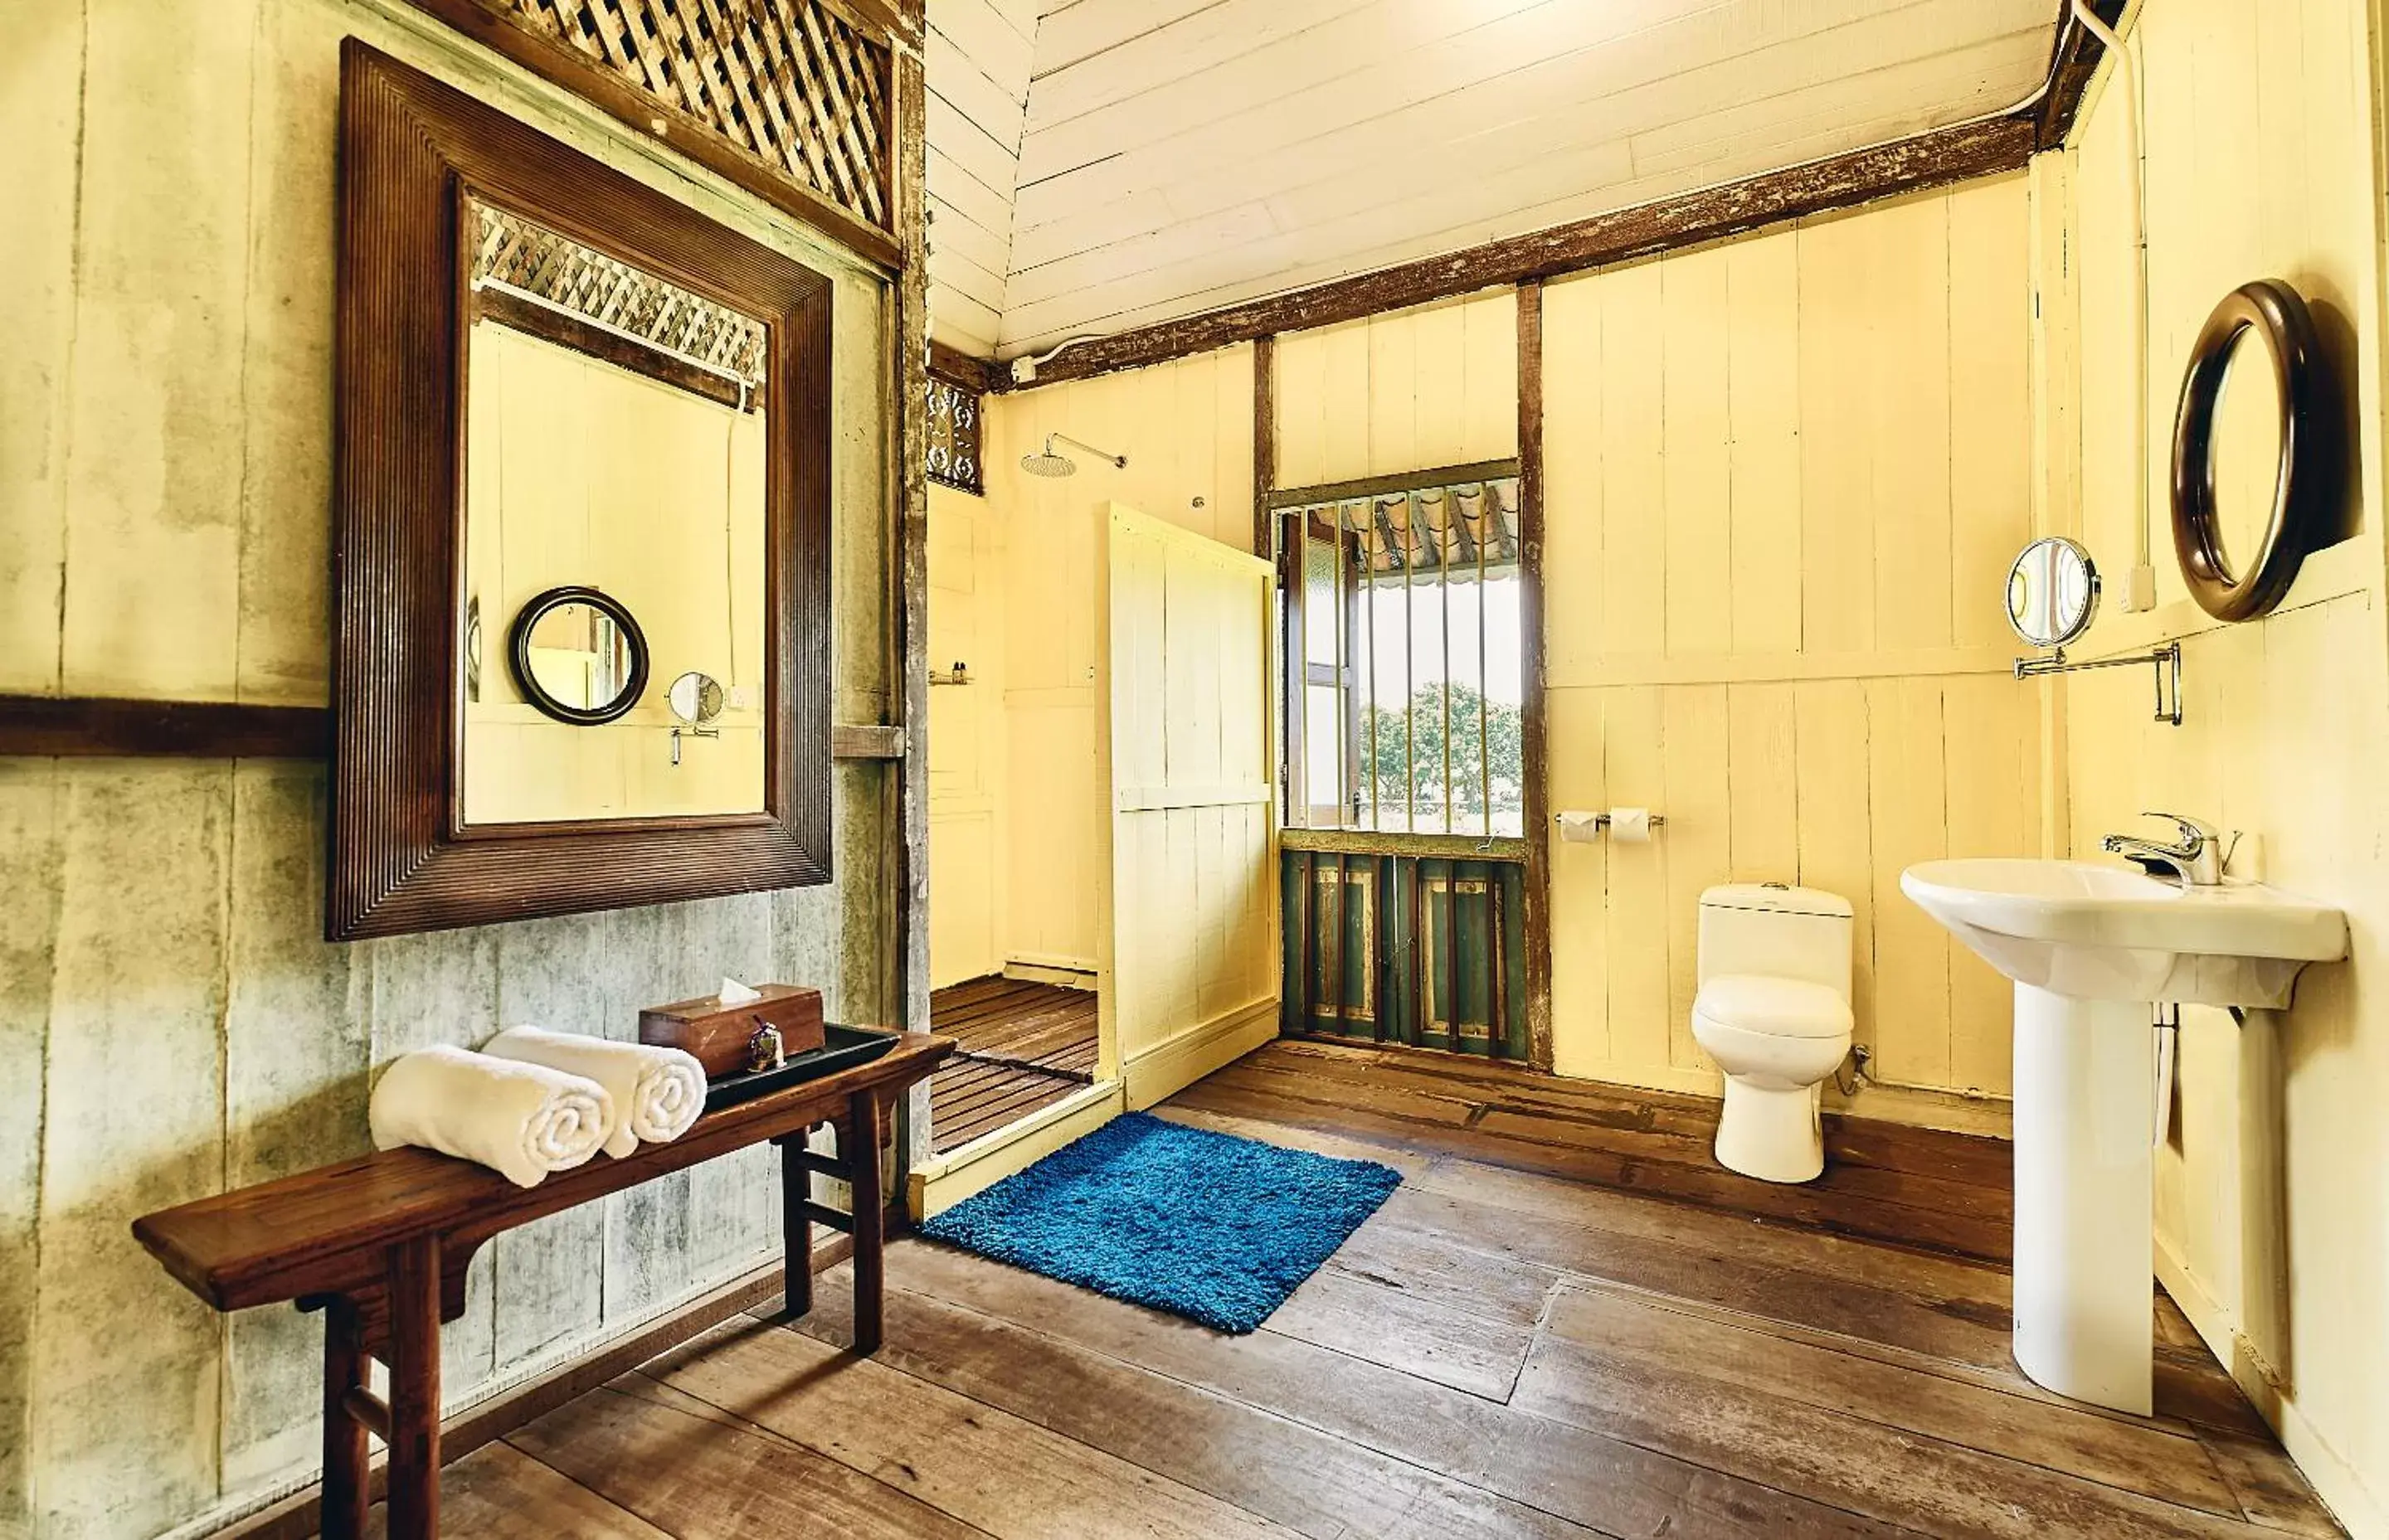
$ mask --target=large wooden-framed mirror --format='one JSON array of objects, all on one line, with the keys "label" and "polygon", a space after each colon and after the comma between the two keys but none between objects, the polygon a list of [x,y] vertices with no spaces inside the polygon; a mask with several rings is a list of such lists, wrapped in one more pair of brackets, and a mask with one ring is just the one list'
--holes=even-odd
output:
[{"label": "large wooden-framed mirror", "polygon": [[[349,939],[821,883],[830,874],[829,279],[351,38],[344,48],[334,694],[337,719],[326,934]],[[702,723],[675,709],[668,685],[691,674],[717,684]]]}]

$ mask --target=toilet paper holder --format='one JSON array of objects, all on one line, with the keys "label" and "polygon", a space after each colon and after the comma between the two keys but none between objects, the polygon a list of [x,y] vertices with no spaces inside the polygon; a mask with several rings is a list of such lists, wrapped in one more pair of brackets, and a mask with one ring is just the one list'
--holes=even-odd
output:
[{"label": "toilet paper holder", "polygon": [[[1593,823],[1596,828],[1605,828],[1611,823],[1611,815],[1605,810],[1593,813]],[[1666,816],[1654,812],[1648,816],[1648,825],[1653,828],[1664,827],[1667,822]],[[1562,821],[1565,813],[1554,812],[1552,820],[1555,825]]]}]

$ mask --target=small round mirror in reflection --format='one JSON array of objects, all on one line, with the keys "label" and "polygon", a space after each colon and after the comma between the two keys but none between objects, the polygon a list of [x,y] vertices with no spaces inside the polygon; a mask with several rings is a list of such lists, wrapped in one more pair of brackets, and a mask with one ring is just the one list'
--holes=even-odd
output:
[{"label": "small round mirror in reflection", "polygon": [[669,689],[668,701],[672,714],[685,726],[696,728],[709,726],[722,715],[724,707],[724,694],[719,681],[700,671],[690,671],[679,676]]},{"label": "small round mirror in reflection", "polygon": [[2018,555],[2009,573],[2006,604],[2011,627],[2026,643],[2044,648],[2062,647],[2084,634],[2096,613],[2101,581],[2088,552],[2076,541],[2061,537],[2046,537],[2032,542]]},{"label": "small round mirror in reflection", "polygon": [[645,638],[635,620],[619,600],[590,588],[568,587],[546,591],[523,606],[511,628],[509,656],[517,687],[528,702],[551,718],[577,725],[596,725],[617,719],[632,708],[643,692],[649,668]]}]

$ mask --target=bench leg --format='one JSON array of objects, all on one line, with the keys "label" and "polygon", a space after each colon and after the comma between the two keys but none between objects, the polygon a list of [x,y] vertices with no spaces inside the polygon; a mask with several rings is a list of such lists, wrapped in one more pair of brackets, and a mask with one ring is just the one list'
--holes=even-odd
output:
[{"label": "bench leg", "polygon": [[439,1525],[441,1244],[435,1235],[391,1247],[388,1275],[391,1349],[390,1378],[389,1540],[436,1540]]},{"label": "bench leg", "polygon": [[326,1332],[323,1416],[324,1466],[320,1521],[322,1540],[363,1540],[369,1499],[367,1429],[349,1412],[348,1395],[367,1386],[367,1365],[356,1307],[347,1297],[334,1297],[324,1309]]},{"label": "bench leg", "polygon": [[854,1351],[864,1355],[877,1351],[882,1340],[884,1211],[880,1165],[882,1132],[880,1109],[875,1093],[862,1090],[850,1098],[850,1120],[841,1134],[840,1158],[848,1169],[851,1190]]},{"label": "bench leg", "polygon": [[812,1308],[811,1226],[806,1206],[810,1192],[810,1169],[805,1160],[807,1142],[803,1132],[779,1140],[784,1224],[785,1313],[791,1320],[804,1317]]}]

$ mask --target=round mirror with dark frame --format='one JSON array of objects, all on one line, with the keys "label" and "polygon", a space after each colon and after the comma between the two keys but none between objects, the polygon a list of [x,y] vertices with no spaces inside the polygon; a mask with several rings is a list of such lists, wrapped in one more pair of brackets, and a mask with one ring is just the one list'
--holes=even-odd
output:
[{"label": "round mirror with dark frame", "polygon": [[2255,619],[2271,612],[2286,595],[2306,554],[2322,542],[2336,490],[2335,423],[2327,372],[2308,309],[2293,287],[2276,280],[2261,280],[2236,288],[2212,312],[2192,346],[2178,411],[2172,465],[2172,526],[2177,555],[2191,594],[2207,614],[2227,622]]},{"label": "round mirror with dark frame", "polygon": [[523,605],[509,630],[509,659],[516,684],[530,704],[554,719],[582,726],[601,725],[622,718],[638,703],[646,682],[650,661],[645,638],[634,617],[618,599],[589,587],[569,586],[548,590]]},{"label": "round mirror with dark frame", "polygon": [[2101,592],[2101,579],[2087,549],[2068,538],[2050,536],[2034,541],[2022,551],[2012,565],[2007,581],[2006,612],[2012,631],[2026,643],[2042,648],[2062,648],[2084,635],[2095,616]]}]

